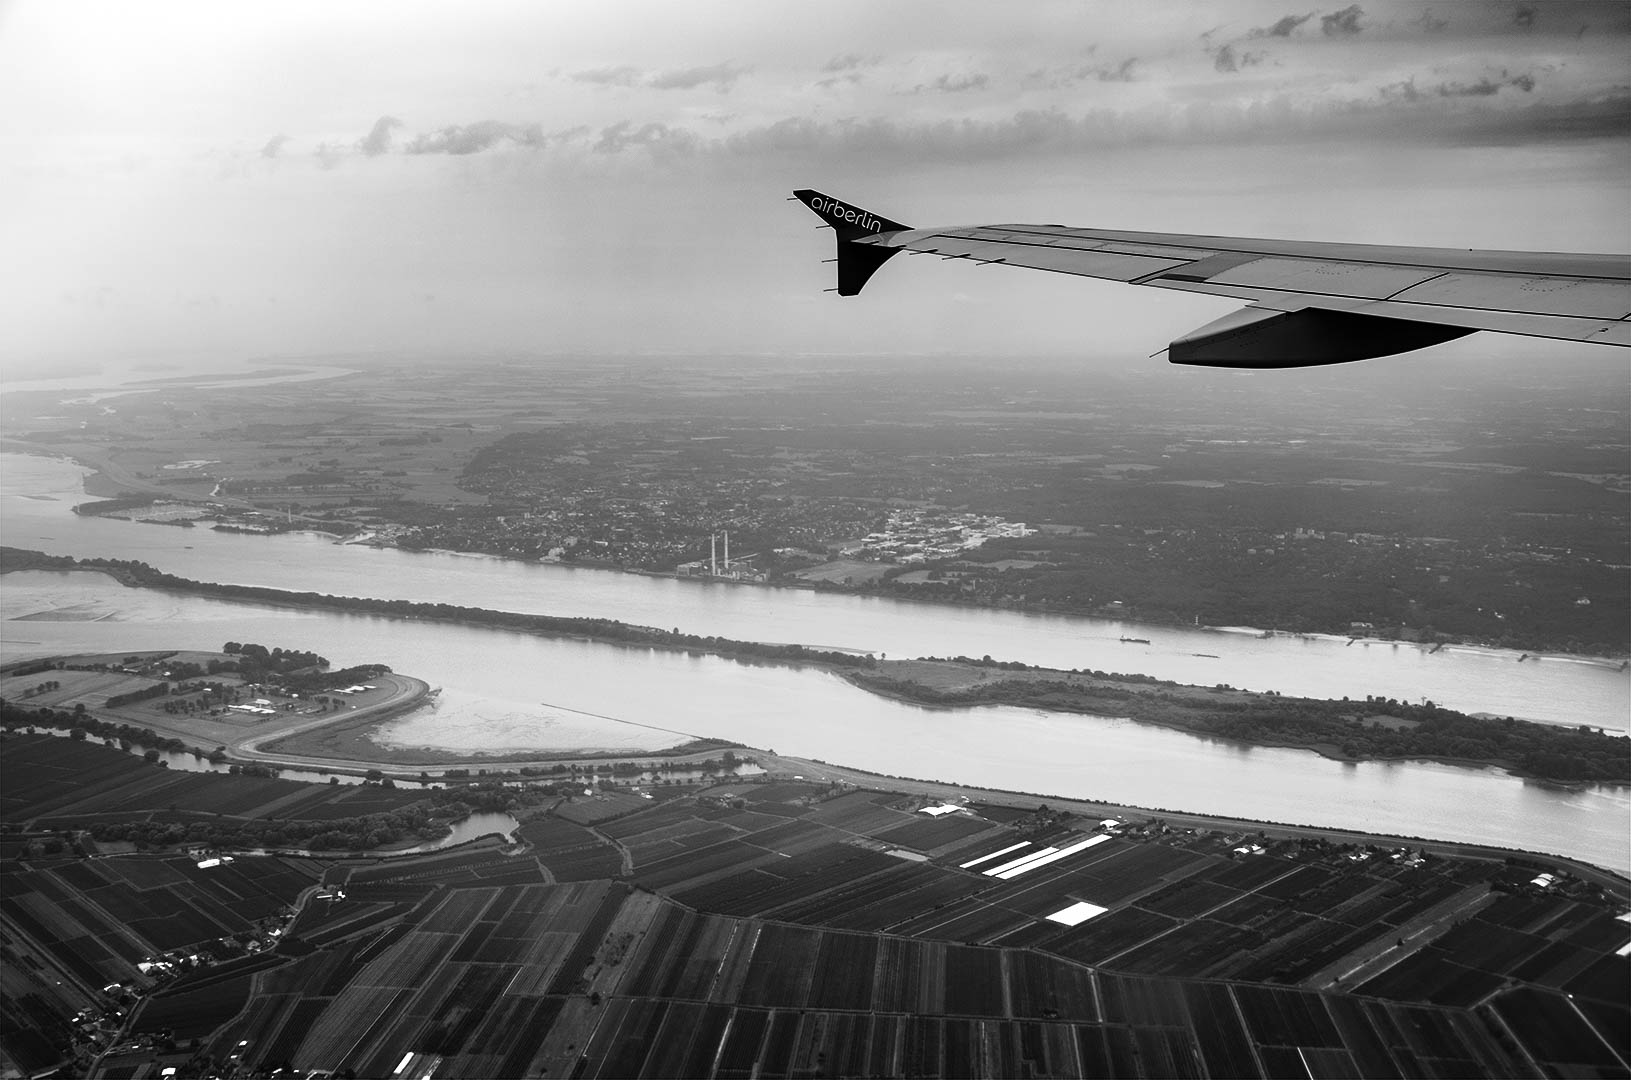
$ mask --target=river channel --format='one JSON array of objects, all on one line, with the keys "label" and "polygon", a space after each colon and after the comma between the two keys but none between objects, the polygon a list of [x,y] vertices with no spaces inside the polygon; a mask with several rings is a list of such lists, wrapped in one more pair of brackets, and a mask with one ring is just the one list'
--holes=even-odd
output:
[{"label": "river channel", "polygon": [[[874,697],[830,673],[373,616],[304,611],[122,588],[103,575],[30,572],[0,577],[4,656],[170,648],[215,649],[228,639],[314,649],[339,664],[379,661],[444,687],[444,698],[482,703],[457,715],[418,714],[389,725],[388,740],[498,754],[551,746],[550,716],[589,716],[674,733],[714,736],[884,773],[1171,809],[1483,843],[1570,855],[1631,871],[1631,791],[1598,786],[1567,790],[1482,769],[1423,763],[1338,764],[1304,751],[1246,747],[1125,721],[1000,707],[937,711]],[[189,577],[354,595],[397,597],[561,614],[596,614],[735,637],[873,649],[899,655],[962,653],[1336,696],[1378,692],[1497,712],[1624,727],[1627,675],[1602,665],[1467,650],[1429,655],[1415,648],[1140,627],[1110,622],[947,608],[795,591],[716,586],[500,561],[343,547],[311,536],[247,537],[72,516],[81,470],[66,463],[7,455],[0,463],[4,543],[62,554],[134,558]],[[1149,637],[1151,647],[1121,645],[1121,635]],[[19,460],[32,475],[19,483]]]},{"label": "river channel", "polygon": [[1435,653],[1415,645],[1318,636],[1151,626],[1113,620],[958,607],[871,597],[687,580],[447,553],[422,553],[339,544],[317,533],[294,533],[271,537],[159,526],[71,514],[88,470],[60,459],[0,453],[0,543],[63,555],[136,559],[185,578],[330,594],[443,603],[549,615],[601,617],[737,639],[870,651],[896,657],[982,655],[1058,668],[1134,672],[1200,685],[1221,684],[1302,696],[1425,698],[1455,709],[1625,731],[1631,719],[1631,672],[1605,661],[1566,657],[1536,657],[1506,650],[1451,646]]}]

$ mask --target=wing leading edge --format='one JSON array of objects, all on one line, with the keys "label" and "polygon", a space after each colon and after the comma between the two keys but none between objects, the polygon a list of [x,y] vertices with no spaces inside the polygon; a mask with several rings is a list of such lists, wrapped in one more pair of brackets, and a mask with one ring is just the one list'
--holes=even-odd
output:
[{"label": "wing leading edge", "polygon": [[1022,224],[914,229],[813,190],[801,189],[793,194],[836,231],[839,295],[856,295],[886,260],[902,250],[991,265],[1014,266],[1250,300],[1250,305],[1176,339],[1167,347],[1171,362],[1206,366],[1267,367],[1313,366],[1385,356],[1433,345],[1480,330],[1631,347],[1631,256],[1416,248],[1100,230]]}]

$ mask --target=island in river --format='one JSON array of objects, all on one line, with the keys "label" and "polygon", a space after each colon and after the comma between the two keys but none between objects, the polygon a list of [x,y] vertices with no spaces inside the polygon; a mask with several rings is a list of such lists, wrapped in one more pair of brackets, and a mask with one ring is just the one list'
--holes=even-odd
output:
[{"label": "island in river", "polygon": [[[1342,760],[1428,759],[1504,769],[1518,775],[1562,783],[1631,783],[1631,740],[1606,735],[1599,730],[1472,716],[1424,702],[1418,704],[1383,698],[1326,700],[1238,690],[1223,684],[1210,687],[1188,686],[1144,676],[1036,668],[1018,663],[967,659],[887,661],[868,655],[702,636],[608,620],[543,616],[434,603],[344,597],[187,580],[133,561],[61,557],[0,547],[0,570],[85,570],[107,573],[126,585],[301,608],[329,609],[508,629],[547,636],[584,638],[609,644],[707,653],[743,661],[827,667],[867,690],[929,706],[958,707],[999,704],[1118,717],[1181,729],[1197,735],[1257,745],[1306,748]],[[364,743],[356,736],[345,740],[348,758]],[[448,764],[458,755],[436,754],[424,761]],[[322,748],[307,745],[304,752],[322,757]]]}]

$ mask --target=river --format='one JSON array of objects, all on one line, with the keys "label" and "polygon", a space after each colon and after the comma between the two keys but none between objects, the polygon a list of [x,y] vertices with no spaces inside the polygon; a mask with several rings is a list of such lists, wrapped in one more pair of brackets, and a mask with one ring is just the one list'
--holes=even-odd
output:
[{"label": "river", "polygon": [[[1568,790],[1487,770],[1426,763],[1336,763],[1304,751],[1247,747],[1120,720],[1003,707],[933,710],[875,697],[825,672],[374,616],[294,610],[121,587],[101,574],[28,572],[0,577],[4,656],[167,648],[216,649],[227,639],[313,649],[339,664],[379,661],[444,687],[443,698],[475,706],[406,717],[386,728],[387,740],[501,753],[583,736],[577,727],[552,730],[549,719],[594,717],[613,725],[717,737],[885,773],[1145,806],[1552,851],[1631,872],[1631,791],[1599,786]],[[520,563],[345,547],[309,536],[250,537],[74,517],[80,470],[64,463],[24,458],[35,486],[28,490],[8,455],[0,472],[4,543],[64,554],[137,558],[186,577],[564,614],[598,614],[736,637],[879,649],[895,655],[967,653],[1327,695],[1379,692],[1470,708],[1624,727],[1627,676],[1606,666],[1469,650],[1429,655],[1418,649],[1139,627],[1130,624],[959,609],[796,591],[714,586]],[[1185,675],[1185,650],[1217,653],[1203,679]],[[1123,632],[1152,639],[1148,648],[1118,643]],[[1307,673],[1322,666],[1331,685]]]},{"label": "river", "polygon": [[442,697],[474,706],[419,712],[386,725],[383,740],[503,754],[530,748],[561,749],[582,736],[581,723],[562,729],[551,722],[562,714],[599,716],[612,728],[712,736],[885,773],[1137,805],[1555,851],[1631,871],[1625,832],[1631,791],[1598,786],[1569,791],[1497,772],[1427,763],[1340,764],[1303,751],[1248,747],[1121,720],[1002,707],[936,711],[871,695],[823,670],[743,663],[716,657],[543,638],[507,631],[329,612],[310,612],[125,588],[100,573],[22,572],[4,576],[4,656],[174,648],[214,649],[227,639],[314,649],[338,664],[378,661],[445,687]]},{"label": "river", "polygon": [[[1423,698],[1460,710],[1625,731],[1631,719],[1631,673],[1614,664],[1577,657],[1532,657],[1506,650],[1451,646],[1435,653],[1419,646],[1325,636],[1263,635],[1258,632],[1159,627],[1113,620],[946,606],[882,598],[685,580],[448,553],[421,553],[338,544],[320,534],[294,533],[271,537],[174,528],[71,514],[88,470],[60,459],[0,453],[0,542],[75,557],[129,557],[186,578],[333,594],[444,603],[541,614],[602,617],[728,638],[864,650],[896,657],[982,655],[1057,668],[1134,672],[1200,685],[1216,684],[1326,698],[1380,696],[1418,701]],[[1149,645],[1121,642],[1123,637],[1149,640]]]}]

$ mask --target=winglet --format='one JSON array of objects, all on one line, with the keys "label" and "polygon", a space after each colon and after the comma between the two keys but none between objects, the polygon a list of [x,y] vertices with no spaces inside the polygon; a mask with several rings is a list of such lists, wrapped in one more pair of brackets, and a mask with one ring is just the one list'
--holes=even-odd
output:
[{"label": "winglet", "polygon": [[842,297],[858,294],[872,274],[900,249],[857,243],[862,240],[886,233],[905,230],[909,227],[810,189],[800,189],[793,192],[794,197],[806,205],[834,229],[837,240],[838,292]]}]

